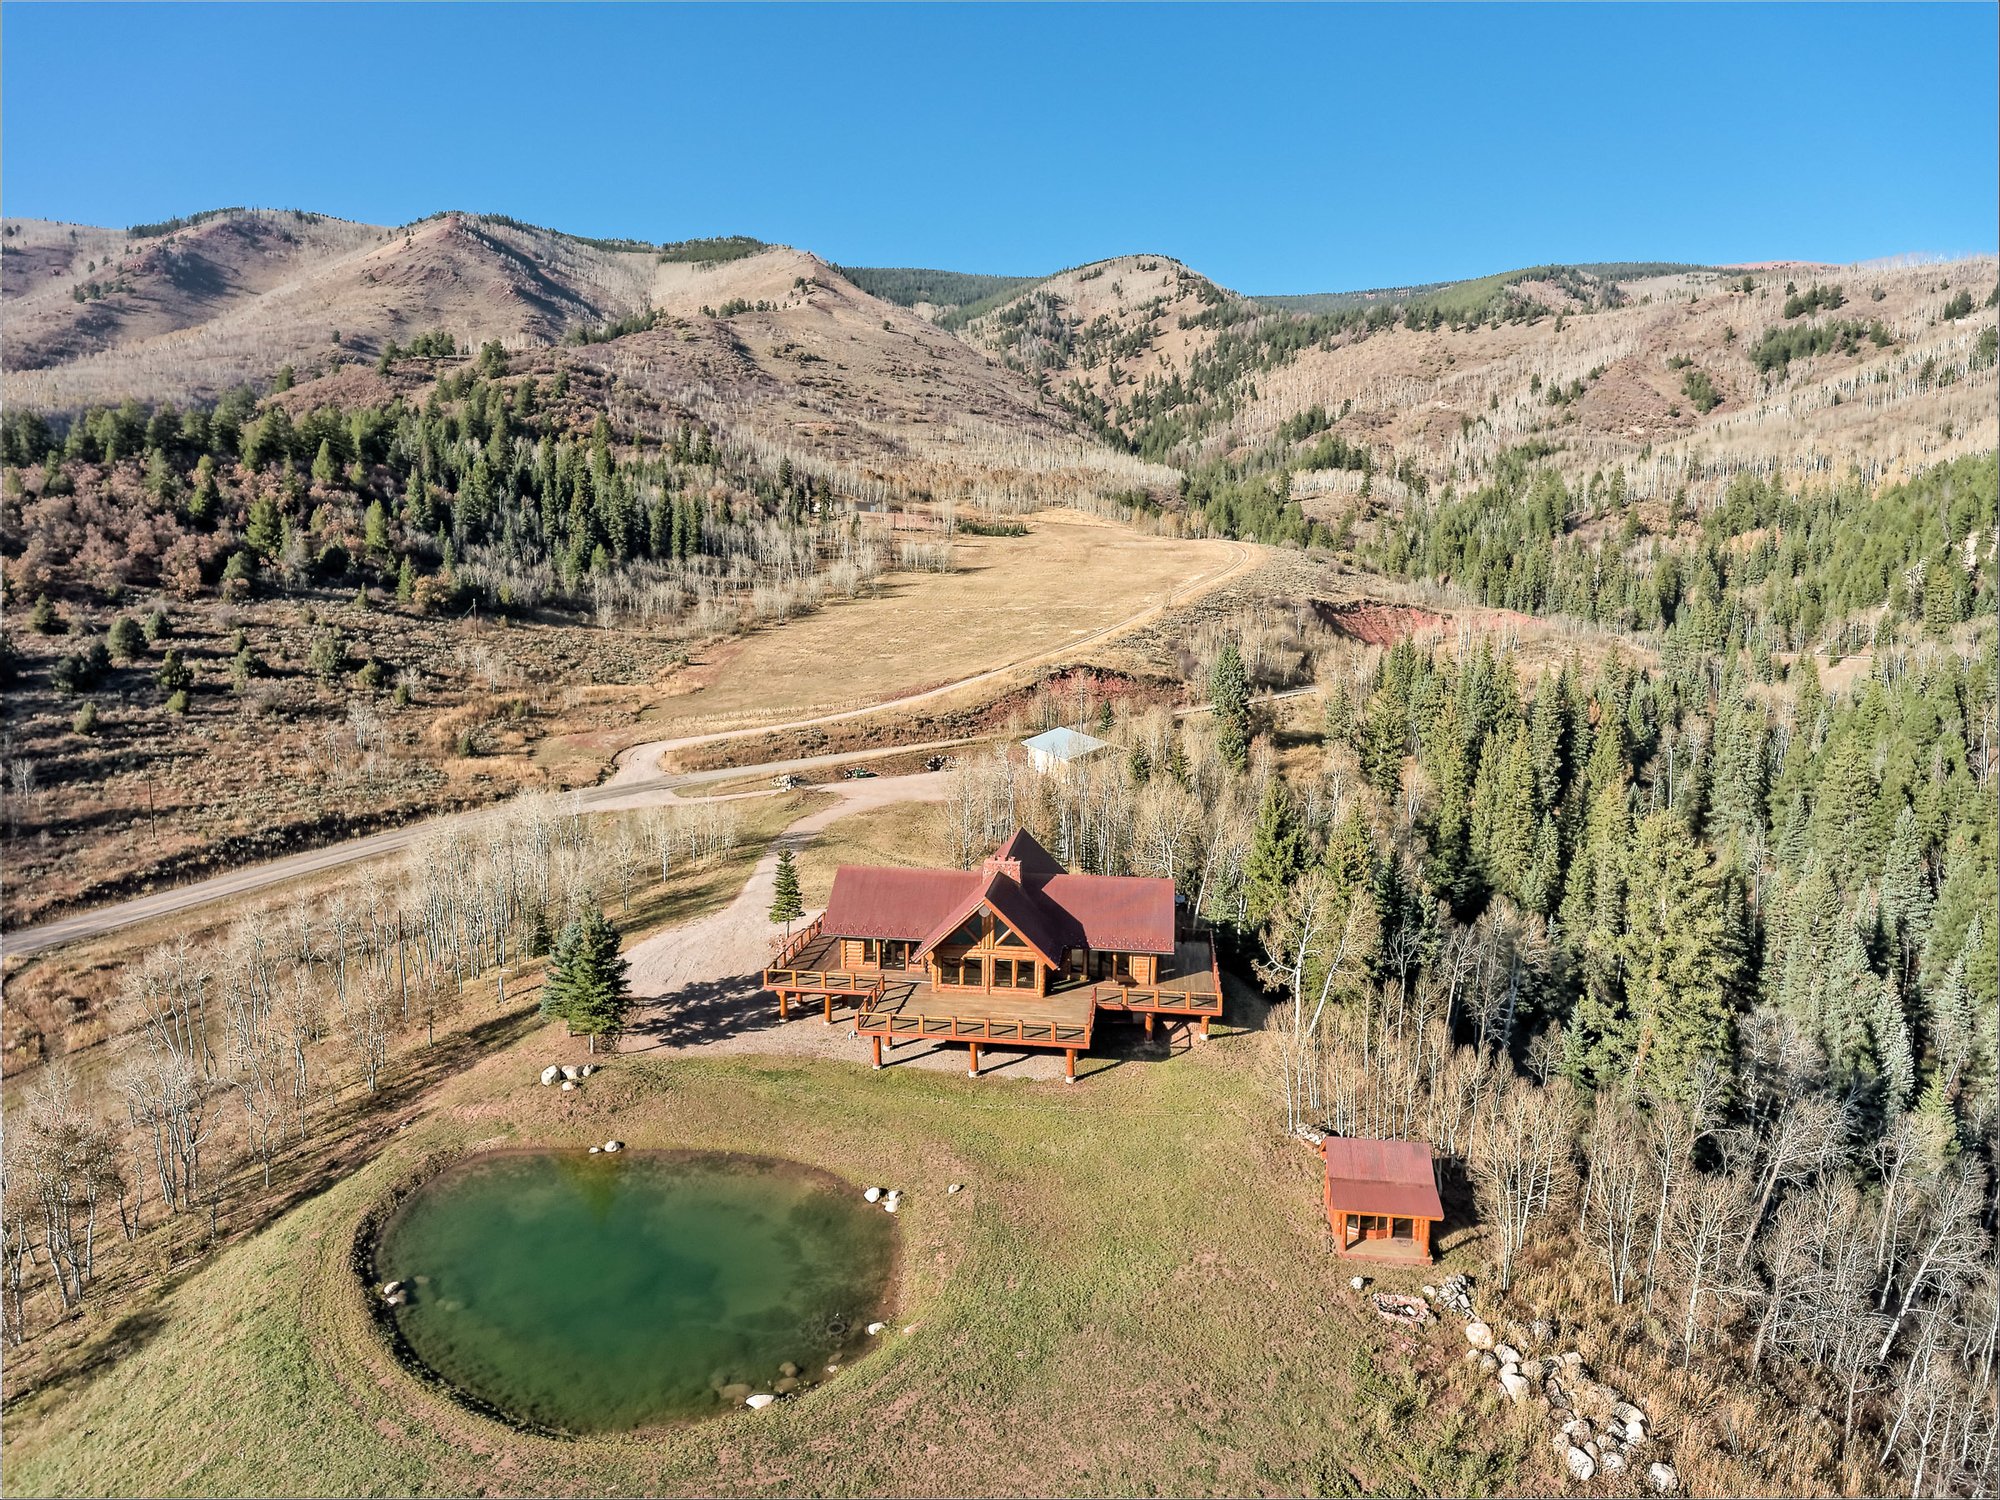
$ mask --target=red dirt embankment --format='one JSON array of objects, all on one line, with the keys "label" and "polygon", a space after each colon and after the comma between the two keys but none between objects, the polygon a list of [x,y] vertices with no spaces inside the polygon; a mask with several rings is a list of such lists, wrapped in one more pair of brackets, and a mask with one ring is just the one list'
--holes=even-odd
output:
[{"label": "red dirt embankment", "polygon": [[1359,600],[1342,603],[1315,599],[1311,604],[1320,621],[1336,633],[1362,643],[1386,647],[1413,635],[1444,632],[1448,627],[1469,627],[1477,633],[1503,632],[1535,624],[1534,617],[1507,609],[1479,608],[1445,613],[1417,606],[1374,600]]},{"label": "red dirt embankment", "polygon": [[1366,600],[1343,603],[1315,600],[1312,605],[1318,618],[1336,633],[1359,642],[1386,647],[1405,637],[1424,631],[1440,629],[1448,623],[1448,617],[1419,607]]}]

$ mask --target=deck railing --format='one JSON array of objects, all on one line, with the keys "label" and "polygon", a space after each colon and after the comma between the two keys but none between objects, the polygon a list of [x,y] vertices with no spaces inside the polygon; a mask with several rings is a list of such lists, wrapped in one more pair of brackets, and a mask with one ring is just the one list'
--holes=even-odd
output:
[{"label": "deck railing", "polygon": [[1043,1020],[1028,1018],[975,1018],[959,1016],[931,1016],[892,1012],[873,1013],[872,1006],[864,1006],[854,1023],[857,1034],[956,1041],[1002,1041],[1023,1044],[1087,1047],[1092,1033],[1089,1021]]},{"label": "deck railing", "polygon": [[764,988],[768,990],[788,990],[802,993],[843,995],[880,994],[886,982],[884,976],[875,971],[786,969],[772,968],[764,971]]},{"label": "deck railing", "polygon": [[767,972],[789,969],[793,959],[820,936],[823,919],[823,915],[814,919],[807,927],[793,934],[767,968]]}]

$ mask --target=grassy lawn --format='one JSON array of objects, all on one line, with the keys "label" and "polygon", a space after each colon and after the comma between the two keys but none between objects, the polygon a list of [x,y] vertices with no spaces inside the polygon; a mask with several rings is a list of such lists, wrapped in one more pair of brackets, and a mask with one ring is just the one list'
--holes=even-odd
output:
[{"label": "grassy lawn", "polygon": [[[9,1399],[4,1453],[14,1493],[1013,1493],[1050,1494],[1467,1492],[1554,1485],[1537,1418],[1501,1413],[1491,1388],[1464,1365],[1456,1327],[1404,1336],[1361,1309],[1323,1243],[1314,1156],[1275,1133],[1255,1062],[1260,1037],[1242,1031],[1161,1061],[1092,1059],[1078,1087],[816,1061],[691,1055],[619,1059],[576,1095],[534,1087],[535,1070],[561,1046],[548,1028],[438,1087],[415,1121],[349,1175],[170,1289],[133,1303],[74,1352],[65,1376]],[[468,1410],[396,1365],[374,1328],[350,1259],[357,1225],[371,1204],[433,1160],[500,1144],[575,1147],[616,1134],[634,1146],[769,1151],[907,1191],[897,1314],[879,1349],[804,1398],[648,1436],[565,1441],[523,1435]],[[1384,1284],[1416,1283],[1421,1273],[1387,1269]]]}]

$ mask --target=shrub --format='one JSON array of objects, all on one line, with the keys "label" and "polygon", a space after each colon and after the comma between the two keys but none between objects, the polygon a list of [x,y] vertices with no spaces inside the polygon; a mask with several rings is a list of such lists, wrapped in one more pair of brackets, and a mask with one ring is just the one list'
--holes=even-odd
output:
[{"label": "shrub", "polygon": [[340,674],[346,659],[345,644],[337,631],[325,630],[316,634],[308,651],[307,667],[315,676],[330,682]]},{"label": "shrub", "polygon": [[165,704],[166,712],[176,716],[185,716],[189,710],[190,698],[189,692],[184,689],[176,691],[169,696]]},{"label": "shrub", "polygon": [[143,639],[138,624],[128,616],[121,615],[112,622],[107,636],[110,654],[118,661],[130,661],[135,659],[143,649]]},{"label": "shrub", "polygon": [[99,724],[99,713],[94,701],[87,700],[78,709],[72,720],[72,729],[79,735],[89,736],[95,733]]},{"label": "shrub", "polygon": [[147,617],[142,626],[144,637],[150,643],[155,643],[172,635],[171,621],[163,607],[156,607]]}]

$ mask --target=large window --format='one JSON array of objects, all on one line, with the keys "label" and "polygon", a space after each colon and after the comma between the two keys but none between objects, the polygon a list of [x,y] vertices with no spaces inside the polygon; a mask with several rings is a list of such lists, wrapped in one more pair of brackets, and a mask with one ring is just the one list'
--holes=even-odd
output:
[{"label": "large window", "polygon": [[984,964],[982,959],[975,957],[947,958],[941,961],[940,970],[943,983],[950,986],[981,988],[984,982]]},{"label": "large window", "polygon": [[904,940],[884,940],[866,939],[863,944],[864,962],[867,966],[898,970],[906,965],[911,944]]},{"label": "large window", "polygon": [[993,965],[993,989],[1020,989],[1031,990],[1036,987],[1036,963],[1032,960],[995,959]]}]

